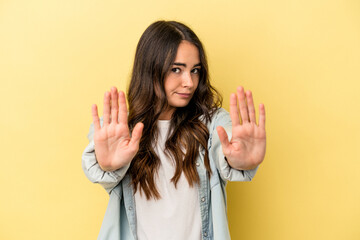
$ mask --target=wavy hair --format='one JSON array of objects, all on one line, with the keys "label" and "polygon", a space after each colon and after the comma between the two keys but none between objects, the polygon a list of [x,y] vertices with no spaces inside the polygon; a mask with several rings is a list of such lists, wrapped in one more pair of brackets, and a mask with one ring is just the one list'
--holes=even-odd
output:
[{"label": "wavy hair", "polygon": [[128,123],[131,131],[138,122],[145,124],[138,152],[132,161],[129,169],[135,193],[140,188],[140,193],[144,192],[147,199],[153,198],[157,200],[161,197],[156,187],[155,180],[160,164],[160,160],[153,147],[158,135],[157,121],[162,111],[168,106],[164,86],[164,80],[175,60],[179,44],[185,40],[195,45],[199,51],[199,55],[201,64],[199,82],[191,100],[187,106],[177,108],[173,113],[170,126],[171,132],[165,144],[166,154],[172,157],[175,163],[175,173],[171,180],[176,187],[182,171],[191,187],[199,183],[199,177],[196,168],[196,161],[200,151],[204,151],[204,162],[209,178],[211,174],[207,145],[209,134],[206,124],[210,121],[213,114],[222,105],[222,97],[210,83],[207,60],[202,44],[194,32],[184,24],[173,21],[157,21],[150,25],[142,35],[137,45],[132,74],[127,94],[129,109]]}]

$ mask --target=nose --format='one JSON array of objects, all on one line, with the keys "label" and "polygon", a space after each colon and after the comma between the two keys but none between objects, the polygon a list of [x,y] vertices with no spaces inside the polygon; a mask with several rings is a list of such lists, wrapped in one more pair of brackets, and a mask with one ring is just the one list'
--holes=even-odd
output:
[{"label": "nose", "polygon": [[189,73],[185,72],[183,75],[182,79],[182,83],[183,87],[185,87],[190,88],[194,86],[194,83],[192,78],[191,73]]}]

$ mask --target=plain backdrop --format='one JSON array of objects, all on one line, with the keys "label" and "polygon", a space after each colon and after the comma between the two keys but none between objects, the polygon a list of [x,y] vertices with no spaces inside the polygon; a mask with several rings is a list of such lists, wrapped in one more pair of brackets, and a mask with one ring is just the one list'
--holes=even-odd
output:
[{"label": "plain backdrop", "polygon": [[113,85],[124,91],[128,83],[137,42],[148,25],[157,20],[177,20],[188,24],[198,35],[204,44],[208,55],[212,84],[224,95],[224,108],[228,109],[229,97],[239,84],[253,91],[256,105],[264,102],[267,115],[267,155],[254,180],[246,183],[231,183],[227,186],[230,229],[233,239],[261,240],[346,239],[360,239],[360,171],[360,126],[359,95],[360,82],[360,2],[356,0],[293,0],[221,1],[211,0],[183,1],[47,0],[0,0],[0,141],[1,155],[0,180],[1,186],[0,209],[0,239],[96,239],[108,201],[108,195],[101,187],[88,181],[81,170],[81,154],[88,142],[86,137],[91,121],[91,104],[97,103],[101,112],[103,93]]}]

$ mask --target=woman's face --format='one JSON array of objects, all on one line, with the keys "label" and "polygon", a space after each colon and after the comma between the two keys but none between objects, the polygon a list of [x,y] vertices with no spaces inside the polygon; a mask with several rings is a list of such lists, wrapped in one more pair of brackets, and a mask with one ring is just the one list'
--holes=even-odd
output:
[{"label": "woman's face", "polygon": [[171,119],[172,114],[177,107],[185,107],[190,101],[198,85],[200,76],[201,66],[198,48],[190,42],[183,40],[180,44],[178,48],[176,57],[174,62],[166,76],[164,82],[164,86],[167,99],[169,107],[160,115],[160,119]]}]

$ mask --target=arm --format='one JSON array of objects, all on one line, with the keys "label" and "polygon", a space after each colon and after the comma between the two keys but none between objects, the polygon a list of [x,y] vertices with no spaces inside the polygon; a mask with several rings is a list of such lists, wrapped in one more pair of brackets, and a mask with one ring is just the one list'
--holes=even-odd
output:
[{"label": "arm", "polygon": [[112,87],[111,93],[106,92],[104,98],[104,112],[102,121],[98,118],[97,105],[93,105],[92,109],[93,123],[90,128],[88,136],[90,143],[83,152],[82,159],[82,166],[86,176],[93,182],[100,184],[110,193],[113,188],[121,181],[130,165],[131,161],[136,154],[138,150],[143,128],[142,123],[138,123],[134,128],[131,137],[129,130],[127,120],[127,111],[124,93],[120,92],[118,93],[116,88]]}]

